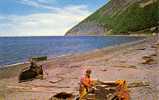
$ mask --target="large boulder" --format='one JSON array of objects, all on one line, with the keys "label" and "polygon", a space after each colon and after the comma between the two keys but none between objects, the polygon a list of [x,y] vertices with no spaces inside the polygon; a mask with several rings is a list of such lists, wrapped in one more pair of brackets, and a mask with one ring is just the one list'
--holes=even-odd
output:
[{"label": "large boulder", "polygon": [[35,79],[39,78],[42,79],[43,77],[43,72],[42,65],[38,65],[35,63],[31,62],[31,64],[28,69],[23,70],[20,74],[19,77],[19,82],[29,81]]}]

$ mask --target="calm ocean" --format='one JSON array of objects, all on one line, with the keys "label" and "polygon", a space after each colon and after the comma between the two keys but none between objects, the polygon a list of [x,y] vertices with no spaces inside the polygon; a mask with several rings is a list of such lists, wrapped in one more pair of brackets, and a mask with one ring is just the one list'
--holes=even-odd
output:
[{"label": "calm ocean", "polygon": [[0,65],[4,65],[13,64],[26,61],[29,58],[33,56],[43,56],[47,55],[49,57],[54,57],[63,55],[70,54],[85,52],[101,48],[110,46],[124,43],[134,41],[141,39],[143,38],[141,37],[129,37],[123,36],[114,37],[110,36],[106,37],[93,37],[95,36],[89,37],[91,36],[87,37],[86,36],[84,37],[0,37]]}]

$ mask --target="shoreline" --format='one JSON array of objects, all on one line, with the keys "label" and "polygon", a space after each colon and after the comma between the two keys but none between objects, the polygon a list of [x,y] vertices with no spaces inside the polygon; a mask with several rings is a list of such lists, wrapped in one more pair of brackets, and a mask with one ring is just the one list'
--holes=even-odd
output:
[{"label": "shoreline", "polygon": [[[92,53],[99,50],[114,49],[119,47],[120,48],[122,46],[130,46],[128,45],[132,46],[130,45],[138,43],[137,44],[139,43],[137,42],[141,43],[139,42],[145,41],[145,39],[141,39],[141,40],[134,41],[125,43],[117,44],[116,44],[112,46],[104,47],[99,49],[95,49],[93,50],[80,53],[74,54],[66,54],[58,56],[53,57],[52,55],[48,55],[49,57],[48,61],[49,60],[52,60],[53,59],[65,57],[75,55],[79,55],[83,54],[81,55],[88,53],[92,52],[90,53]],[[24,64],[28,64],[29,63],[27,60],[23,62],[14,63],[12,64],[0,65],[0,71],[2,67],[2,69],[5,68],[15,66]],[[135,37],[143,37],[147,38],[150,36],[145,37],[147,36],[137,36],[123,35],[113,35],[113,37],[118,36],[116,37],[120,36],[124,37],[122,36],[128,37],[126,36]],[[100,37],[100,36],[98,36],[96,37]],[[102,37],[104,36],[101,36],[101,38]],[[108,36],[109,38],[109,35]],[[111,35],[110,36],[111,38]]]},{"label": "shoreline", "polygon": [[[15,63],[7,64],[2,64],[0,65],[0,69],[3,68],[14,66],[20,65],[23,64],[28,63],[28,59],[27,57],[24,61]],[[147,35],[143,36],[129,35],[109,35],[103,37],[136,37],[145,38],[151,37],[153,36],[149,36]],[[47,59],[52,59],[62,57],[73,55],[77,55],[76,54],[76,53],[72,54],[67,54],[59,55],[58,57],[58,55],[54,57],[53,55],[45,55],[49,58]],[[100,49],[106,48],[113,47],[113,49],[116,45],[120,45],[119,46],[123,44],[128,44],[132,42],[135,42],[133,41],[129,41],[131,42],[127,42],[119,44],[115,44],[111,46],[112,45],[105,47],[101,48]],[[83,52],[79,53],[81,52],[77,53],[78,54],[83,54],[87,52],[91,52],[97,50],[100,48],[95,48],[97,49],[95,49],[88,51]],[[50,37],[48,36],[32,36],[35,37]],[[65,37],[76,37],[78,36],[63,36]],[[93,37],[91,36],[79,36],[82,37]],[[102,37],[104,36],[92,36],[95,37]],[[1,37],[4,38],[11,38],[9,37]],[[57,36],[58,37],[64,37],[62,36]],[[24,38],[22,37],[17,37],[20,38]],[[53,37],[57,37],[55,36],[53,36]],[[136,40],[139,41],[141,40]],[[13,38],[15,38],[14,36]],[[30,38],[29,36],[28,38]]]},{"label": "shoreline", "polygon": [[[149,41],[151,37],[146,38],[148,37],[145,38],[140,40],[139,40],[126,43],[118,44],[111,46],[105,47],[100,49],[96,49],[91,51],[89,51],[82,53],[73,54],[63,55],[55,57],[49,58],[48,60],[39,62],[39,64],[55,63],[53,64],[57,65],[61,64],[58,62],[56,63],[57,60],[61,60],[65,59],[69,60],[69,59],[73,60],[72,59],[76,62],[81,60],[85,60],[83,59],[76,59],[79,58],[92,59],[97,57],[98,54],[99,57],[106,53],[114,52],[114,51],[121,49],[129,48],[129,47],[137,45],[141,43],[143,43]],[[29,62],[27,60],[26,62],[22,62],[8,65],[3,65],[0,69],[0,79],[13,77],[17,77],[18,73],[19,73],[28,66],[29,66]],[[89,56],[91,57],[86,57]],[[7,71],[7,76],[6,74]],[[16,71],[16,75],[15,73]]]},{"label": "shoreline", "polygon": [[[69,55],[47,60],[43,62],[39,62],[39,64],[47,65],[44,70],[48,73],[45,75],[43,80],[37,79],[30,81],[22,83],[18,83],[18,76],[22,68],[26,68],[28,65],[19,65],[2,70],[0,70],[0,87],[1,85],[0,96],[5,94],[3,88],[5,85],[7,91],[6,96],[7,100],[17,97],[16,98],[23,100],[25,99],[30,100],[34,99],[39,100],[49,100],[50,97],[58,93],[64,92],[71,93],[75,95],[79,93],[77,89],[79,86],[78,81],[79,83],[80,78],[83,74],[83,73],[87,68],[91,68],[93,72],[92,77],[93,79],[98,80],[105,82],[110,81],[115,81],[120,79],[125,80],[129,83],[138,81],[145,82],[149,82],[151,89],[147,90],[147,87],[139,87],[130,89],[130,94],[134,100],[139,100],[135,99],[139,97],[150,98],[147,100],[152,100],[152,94],[149,94],[149,91],[153,91],[153,96],[158,96],[159,92],[157,89],[159,81],[157,76],[159,75],[158,71],[159,67],[157,63],[147,64],[143,64],[144,60],[143,57],[153,57],[152,59],[157,62],[157,56],[156,47],[154,48],[156,42],[153,37],[145,38],[145,39],[133,42],[120,45],[113,46],[108,48],[97,49],[90,52],[82,53],[74,55]],[[144,100],[146,99],[139,99]]]}]

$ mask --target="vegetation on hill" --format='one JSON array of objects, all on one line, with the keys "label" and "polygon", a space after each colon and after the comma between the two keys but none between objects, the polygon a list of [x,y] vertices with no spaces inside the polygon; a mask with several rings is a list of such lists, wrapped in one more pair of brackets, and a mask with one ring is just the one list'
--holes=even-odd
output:
[{"label": "vegetation on hill", "polygon": [[[110,32],[109,34],[126,34],[132,32],[134,32],[142,30],[156,26],[159,24],[158,22],[159,18],[159,0],[130,0],[126,1],[122,0],[111,0],[110,2],[91,15],[72,29],[74,33],[76,32],[76,28],[80,26],[80,24],[91,22],[97,23],[100,27],[104,27],[106,31],[105,30],[105,34],[108,34],[108,32]],[[81,31],[83,29],[81,28],[80,28]],[[89,35],[91,33],[90,31]],[[91,29],[90,27],[89,29]],[[79,28],[78,30],[79,32]]]}]

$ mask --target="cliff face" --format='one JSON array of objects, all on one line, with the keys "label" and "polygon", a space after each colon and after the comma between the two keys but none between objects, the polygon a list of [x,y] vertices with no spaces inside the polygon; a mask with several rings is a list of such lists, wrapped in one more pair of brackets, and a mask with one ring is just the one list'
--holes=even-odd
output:
[{"label": "cliff face", "polygon": [[111,1],[98,10],[87,18],[74,27],[65,34],[68,35],[102,35],[113,34],[111,35],[118,34],[128,34],[147,29],[154,27],[159,25],[159,0],[111,0]]}]

